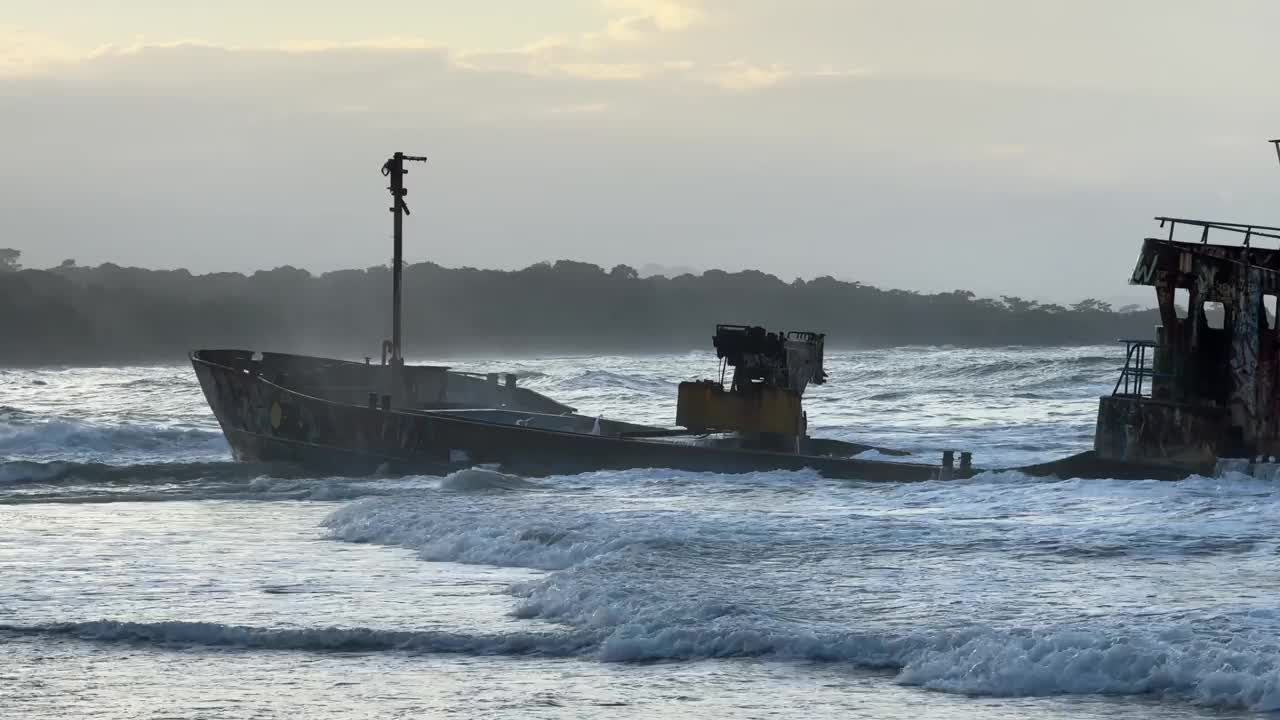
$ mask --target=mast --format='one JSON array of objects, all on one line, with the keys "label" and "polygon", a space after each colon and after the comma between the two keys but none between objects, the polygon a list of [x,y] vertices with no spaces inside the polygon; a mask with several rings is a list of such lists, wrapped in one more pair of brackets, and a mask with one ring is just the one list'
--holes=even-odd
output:
[{"label": "mast", "polygon": [[393,199],[393,206],[389,208],[393,215],[393,300],[391,354],[392,378],[392,395],[400,394],[401,386],[401,370],[403,366],[402,345],[402,314],[403,216],[411,214],[404,198],[408,194],[402,177],[409,172],[404,167],[404,162],[409,161],[426,162],[426,156],[408,156],[401,152],[397,152],[382,165],[382,174],[388,177],[390,184],[388,188]]}]

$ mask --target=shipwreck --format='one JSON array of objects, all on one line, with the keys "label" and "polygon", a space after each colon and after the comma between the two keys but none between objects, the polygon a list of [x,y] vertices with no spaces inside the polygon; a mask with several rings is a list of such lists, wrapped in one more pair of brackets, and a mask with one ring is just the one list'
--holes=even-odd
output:
[{"label": "shipwreck", "polygon": [[[901,451],[809,436],[804,390],[828,380],[823,361],[825,334],[807,331],[774,332],[750,325],[718,325],[712,338],[720,371],[718,379],[680,383],[675,427],[657,427],[588,415],[520,385],[516,374],[470,373],[442,366],[406,365],[402,353],[401,282],[405,163],[426,159],[397,153],[382,166],[393,201],[392,337],[384,343],[378,364],[244,349],[203,349],[189,356],[204,393],[237,460],[294,464],[328,473],[428,473],[486,464],[530,476],[612,469],[659,468],[727,473],[811,469],[826,477],[876,481],[908,481],[970,477],[982,471],[966,453],[940,449],[938,462],[910,462]],[[1144,240],[1130,283],[1154,287],[1161,322],[1150,339],[1126,340],[1125,362],[1112,392],[1099,400],[1094,448],[1060,460],[1006,470],[1063,477],[1176,479],[1196,474],[1212,474],[1223,465],[1254,472],[1271,465],[1280,451],[1280,338],[1273,301],[1280,292],[1280,251],[1255,247],[1255,240],[1280,238],[1280,227],[1160,217],[1168,236]],[[874,448],[878,458],[857,457]]]}]

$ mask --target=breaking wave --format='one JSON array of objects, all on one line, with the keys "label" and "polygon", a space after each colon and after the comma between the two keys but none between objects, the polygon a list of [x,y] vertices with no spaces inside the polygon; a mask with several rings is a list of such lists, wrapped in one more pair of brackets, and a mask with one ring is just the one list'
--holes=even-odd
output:
[{"label": "breaking wave", "polygon": [[166,483],[199,480],[242,478],[246,479],[270,472],[281,473],[284,469],[277,466],[230,462],[151,463],[141,464],[117,465],[101,463],[82,463],[67,461],[36,461],[16,460],[0,463],[0,486],[30,484],[85,484],[89,485]]},{"label": "breaking wave", "polygon": [[20,453],[24,455],[61,454],[78,451],[105,454],[118,454],[138,451],[159,454],[174,454],[229,455],[228,447],[220,431],[191,428],[180,428],[138,424],[101,425],[87,421],[63,418],[44,418],[11,409],[0,420],[0,452]]},{"label": "breaking wave", "polygon": [[1086,355],[1075,357],[1054,356],[1050,359],[1036,356],[1025,357],[1026,353],[1019,353],[1023,357],[994,359],[982,362],[968,362],[961,364],[937,364],[928,374],[935,376],[961,378],[973,377],[1053,375],[1062,378],[1070,378],[1074,376],[1089,377],[1086,373],[1090,370],[1113,370],[1116,364],[1124,360],[1120,356]]},{"label": "breaking wave", "polygon": [[[606,663],[757,657],[837,663],[895,671],[897,683],[953,693],[998,696],[1078,694],[1152,695],[1200,704],[1265,711],[1280,709],[1280,614],[1226,609],[1193,614],[1131,608],[1088,614],[1090,621],[998,625],[968,613],[938,621],[898,622],[847,610],[823,614],[788,604],[799,595],[778,582],[823,583],[817,571],[765,576],[771,566],[813,561],[837,548],[829,534],[788,539],[791,530],[726,519],[706,520],[707,507],[690,516],[651,510],[604,513],[569,511],[506,500],[491,506],[438,505],[439,496],[406,502],[404,498],[363,499],[334,511],[324,523],[335,539],[409,547],[426,560],[531,568],[547,574],[512,586],[516,618],[554,623],[565,630],[572,652]],[[1004,507],[1027,507],[1031,496],[1062,504],[1107,502],[1115,516],[1099,539],[1097,529],[1053,526],[1047,536],[1025,536],[1020,530],[994,550],[987,537],[978,552],[1040,553],[1058,563],[1070,563],[1074,553],[1165,554],[1157,560],[1246,552],[1267,538],[1263,530],[1241,533],[1242,521],[1275,515],[1277,492],[1260,481],[1225,489],[1220,479],[1200,478],[1181,484],[1045,480],[1005,471],[965,481],[884,488],[902,508],[945,502],[956,512],[989,517]],[[917,547],[916,554],[944,551],[947,558],[975,546],[973,537],[920,536],[927,526],[899,526],[910,534],[885,526],[881,539],[843,537],[838,544],[880,542],[885,550]],[[1168,501],[1167,493],[1178,493],[1185,507],[1177,513],[1150,512]],[[798,547],[798,555],[777,554],[776,543]],[[879,555],[878,545],[868,548],[868,563]],[[491,646],[488,636],[476,640],[481,650]]]},{"label": "breaking wave", "polygon": [[556,634],[523,633],[480,635],[442,631],[405,631],[358,628],[271,628],[204,622],[124,622],[103,620],[28,626],[0,624],[0,633],[22,635],[61,636],[90,641],[168,646],[196,646],[324,652],[356,652],[397,651],[491,655],[544,654],[562,656],[575,654],[595,639],[589,636],[580,640]]},{"label": "breaking wave", "polygon": [[615,372],[604,370],[591,370],[564,380],[560,384],[563,389],[570,391],[588,390],[594,392],[605,392],[620,389],[665,397],[671,395],[675,389],[673,383],[665,379],[637,374]]},{"label": "breaking wave", "polygon": [[[123,422],[117,426],[39,416],[0,407],[0,452],[27,457],[0,463],[0,502],[99,502],[178,499],[347,500],[324,521],[331,539],[407,548],[425,560],[535,569],[509,590],[514,617],[530,622],[509,633],[403,627],[310,627],[294,616],[263,627],[213,622],[85,622],[0,625],[0,644],[6,635],[165,647],[249,648],[305,652],[406,652],[567,657],[604,662],[678,661],[711,658],[774,658],[890,670],[899,683],[943,692],[997,696],[1072,694],[1149,695],[1219,707],[1280,711],[1280,614],[1255,607],[1275,553],[1274,524],[1280,520],[1280,492],[1271,481],[1247,477],[1197,478],[1179,484],[1061,480],[995,472],[962,481],[905,486],[826,482],[809,472],[729,476],[659,471],[605,472],[536,482],[479,468],[439,478],[313,478],[270,467],[213,461],[226,455],[225,441],[197,418],[179,428]],[[813,390],[840,430],[856,427],[867,417],[860,395],[877,398],[876,444],[891,430],[933,452],[934,439],[985,438],[976,447],[1073,448],[1057,412],[1077,410],[1053,397],[1095,397],[1094,385],[1108,391],[1118,359],[1098,349],[1076,358],[994,351],[979,357],[898,350],[831,362],[858,391]],[[585,372],[575,363],[535,380],[544,391],[606,415],[646,411],[654,398],[672,398],[675,383],[705,352],[661,372]],[[72,618],[130,617],[92,605]],[[1122,573],[1151,571],[1146,588]],[[136,461],[141,453],[169,462],[110,464]],[[1020,393],[1034,403],[1005,404]],[[1086,592],[1071,598],[1072,581]],[[291,592],[287,584],[263,592]]]},{"label": "breaking wave", "polygon": [[47,503],[77,504],[88,503],[212,500],[285,501],[289,500],[340,501],[376,496],[407,494],[434,489],[438,479],[419,477],[391,478],[318,478],[287,466],[229,462],[168,463],[117,465],[95,463],[12,461],[0,465],[0,505]]},{"label": "breaking wave", "polygon": [[543,489],[541,484],[513,475],[482,468],[460,470],[441,478],[426,476],[385,477],[319,477],[290,465],[233,462],[147,463],[120,465],[88,462],[15,460],[0,463],[1,504],[26,504],[38,502],[90,502],[222,499],[273,500],[352,500],[369,496],[400,495],[436,490],[457,493],[507,492]]},{"label": "breaking wave", "polygon": [[1234,707],[1264,712],[1280,709],[1280,651],[1274,638],[1235,638],[1218,642],[1187,641],[1187,632],[1175,629],[1159,633],[1127,633],[1103,628],[1075,627],[1005,630],[983,627],[933,633],[809,632],[801,629],[771,630],[740,623],[720,627],[706,623],[682,625],[677,621],[665,625],[580,628],[557,632],[478,633],[357,628],[275,628],[203,622],[134,622],[98,621],[29,625],[0,625],[0,633],[22,636],[53,636],[85,641],[177,647],[205,646],[314,652],[407,652],[485,655],[583,657],[604,662],[753,658],[845,663],[862,668],[896,671],[895,682],[942,692],[991,696],[1036,696],[1074,694],[1151,695],[1209,706]]},{"label": "breaking wave", "polygon": [[452,472],[440,481],[440,489],[458,492],[507,491],[535,489],[542,488],[539,484],[518,476],[483,468],[472,468]]},{"label": "breaking wave", "polygon": [[482,518],[489,513],[483,508],[451,507],[449,512],[407,518],[402,511],[406,504],[402,498],[380,502],[358,502],[336,510],[325,522],[333,537],[350,542],[383,544],[415,549],[423,559],[549,570],[564,569],[610,549],[628,543],[626,539],[609,540],[601,537],[588,519],[566,522],[561,518],[524,524],[518,527],[504,527],[498,523],[488,523]]}]

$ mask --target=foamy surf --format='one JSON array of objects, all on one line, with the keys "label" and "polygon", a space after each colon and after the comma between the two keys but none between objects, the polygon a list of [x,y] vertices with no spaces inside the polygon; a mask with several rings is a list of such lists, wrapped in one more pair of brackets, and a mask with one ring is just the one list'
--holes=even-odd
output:
[{"label": "foamy surf", "polygon": [[[736,504],[730,495],[707,494],[699,483],[701,506],[685,511],[656,510],[647,505],[610,513],[577,512],[560,507],[554,496],[495,497],[481,508],[439,497],[410,500],[370,497],[339,509],[324,521],[334,538],[412,548],[424,560],[531,568],[548,574],[512,587],[517,618],[552,622],[576,632],[599,632],[589,657],[607,662],[765,657],[895,670],[898,683],[951,693],[994,696],[1094,695],[1155,695],[1204,705],[1267,710],[1280,708],[1280,648],[1267,628],[1273,624],[1258,614],[1223,616],[1213,622],[1236,630],[1203,632],[1194,618],[1128,609],[1096,614],[1097,622],[999,627],[947,610],[947,626],[930,625],[927,612],[911,632],[864,623],[861,603],[877,598],[856,581],[843,590],[848,611],[802,622],[789,617],[812,613],[789,601],[858,577],[861,565],[845,561],[853,578],[821,577],[813,560],[856,547],[867,565],[878,564],[881,551],[897,559],[906,548],[926,567],[933,553],[999,552],[1058,559],[1067,574],[1072,563],[1106,557],[1129,563],[1258,551],[1249,521],[1280,514],[1280,496],[1270,491],[1261,505],[1256,484],[1233,490],[1208,477],[1185,484],[1039,479],[1015,473],[992,473],[961,483],[936,482],[875,489],[875,507],[890,521],[864,535],[856,518],[844,532],[827,522],[817,530],[758,514],[756,521],[724,517],[718,503]],[[773,495],[776,504],[818,509],[823,492],[847,492],[834,485]],[[989,538],[977,545],[966,527],[1003,526],[1001,544]],[[1051,520],[1013,525],[1012,514],[1040,506]],[[746,487],[754,492],[782,492],[768,478],[757,478]],[[792,576],[781,563],[800,563],[810,571]],[[1176,497],[1181,511],[1171,514],[1165,508]],[[955,519],[934,520],[939,511]]]},{"label": "foamy surf", "polygon": [[397,630],[351,627],[281,628],[180,621],[143,623],[105,620],[34,625],[0,624],[0,634],[65,638],[89,642],[148,645],[167,648],[222,647],[315,653],[348,652],[404,652],[445,654],[574,657],[612,663],[756,658],[846,664],[862,668],[893,671],[895,682],[947,693],[982,696],[1108,695],[1151,695],[1208,706],[1239,708],[1262,712],[1280,709],[1280,672],[1275,641],[1246,640],[1176,644],[1153,634],[1120,633],[1088,627],[1006,631],[979,627],[957,631],[889,635],[866,632],[771,631],[748,627],[581,628],[555,632],[471,633],[428,630]]},{"label": "foamy surf", "polygon": [[[54,718],[71,697],[99,705],[112,697],[245,697],[247,687],[291,705],[293,691],[359,683],[361,712],[393,716],[396,678],[457,666],[468,684],[482,676],[513,691],[504,718],[528,714],[521,697],[573,673],[602,691],[680,682],[680,708],[715,714],[727,700],[758,703],[767,691],[750,679],[768,675],[786,704],[829,718],[865,711],[865,698],[894,699],[876,714],[899,720],[956,710],[958,714],[1189,716],[1187,705],[1274,710],[1280,617],[1265,590],[1280,581],[1273,528],[1280,519],[1280,484],[1231,472],[1181,483],[1082,481],[989,473],[964,481],[890,485],[827,481],[810,471],[737,475],[639,470],[524,480],[485,466],[447,476],[342,478],[232,463],[188,367],[6,374],[0,404],[0,502],[26,504],[0,508],[0,609],[7,616],[0,637]],[[875,446],[905,447],[930,460],[942,446],[971,450],[979,467],[1010,467],[1076,452],[1090,443],[1097,395],[1111,391],[1117,359],[1112,349],[834,351],[827,360],[834,382],[811,391],[815,433]],[[673,388],[707,353],[674,356],[539,359],[537,387],[590,415],[671,423]],[[186,683],[179,666],[208,669],[223,661],[228,674]]]},{"label": "foamy surf", "polygon": [[519,476],[504,473],[488,468],[476,467],[453,472],[441,479],[439,489],[456,492],[510,491],[540,489],[544,486]]}]

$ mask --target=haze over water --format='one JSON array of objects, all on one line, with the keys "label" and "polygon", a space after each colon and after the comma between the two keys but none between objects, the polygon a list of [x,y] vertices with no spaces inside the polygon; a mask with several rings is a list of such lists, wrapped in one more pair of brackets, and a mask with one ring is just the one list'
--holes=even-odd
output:
[{"label": "haze over water", "polygon": [[[19,717],[373,717],[453,714],[490,717],[962,717],[1143,718],[1244,716],[1280,708],[1280,612],[1271,589],[1280,579],[1273,528],[1280,514],[1280,495],[1272,483],[1235,475],[1173,483],[1033,479],[1014,473],[990,473],[968,481],[901,485],[827,481],[809,472],[726,475],[647,470],[519,480],[467,476],[397,478],[272,477],[265,468],[234,464],[188,367],[0,370],[0,676],[0,715]],[[1121,356],[1116,347],[1036,349],[911,348],[828,355],[831,382],[806,396],[814,434],[912,449],[931,462],[941,447],[971,449],[979,466],[1005,466],[1053,458],[1090,447],[1097,396],[1110,391]],[[520,370],[523,384],[601,415],[670,424],[677,381],[715,372],[711,353],[684,355],[542,359],[468,364],[466,369]]]}]

